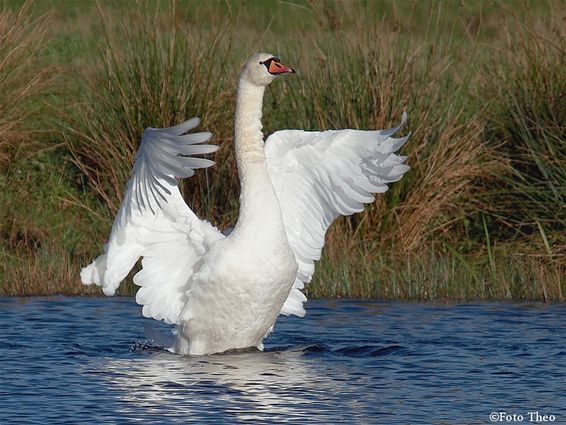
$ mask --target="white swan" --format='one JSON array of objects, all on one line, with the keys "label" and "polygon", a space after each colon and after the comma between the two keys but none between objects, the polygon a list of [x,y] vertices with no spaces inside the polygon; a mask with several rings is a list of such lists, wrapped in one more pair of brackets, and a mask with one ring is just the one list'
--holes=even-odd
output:
[{"label": "white swan", "polygon": [[141,256],[143,269],[134,276],[134,282],[141,287],[135,296],[144,316],[176,325],[174,352],[182,354],[206,354],[251,347],[263,348],[262,340],[270,333],[279,314],[305,316],[303,305],[306,299],[301,290],[314,274],[314,261],[320,258],[326,231],[336,217],[362,211],[363,204],[373,202],[373,193],[386,192],[388,183],[399,180],[409,167],[403,164],[406,158],[395,153],[409,137],[391,138],[400,127],[380,131],[334,130],[319,132],[284,130],[273,133],[264,144],[261,128],[262,102],[265,87],[280,75],[295,72],[273,55],[262,53],[252,56],[243,67],[238,84],[235,124],[235,150],[241,186],[239,219],[231,235],[225,236],[208,222],[199,219],[183,200],[175,179],[194,175],[194,169],[212,166],[213,162],[192,155],[214,152],[218,147],[200,144],[211,137],[210,133],[184,134],[199,124],[197,117],[171,128],[145,130],[125,195],[103,254],[81,271],[82,283],[100,285],[106,295],[112,295]]}]

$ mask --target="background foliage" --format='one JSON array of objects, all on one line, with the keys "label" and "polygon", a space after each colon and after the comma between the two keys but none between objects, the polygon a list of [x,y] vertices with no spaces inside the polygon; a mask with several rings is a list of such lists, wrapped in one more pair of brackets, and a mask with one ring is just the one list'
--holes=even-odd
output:
[{"label": "background foliage", "polygon": [[255,51],[272,51],[299,70],[297,75],[274,83],[267,91],[264,115],[265,134],[284,128],[381,128],[395,124],[406,109],[411,140],[403,149],[413,170],[361,214],[341,219],[330,230],[324,255],[308,296],[357,296],[394,298],[521,299],[563,300],[566,265],[566,98],[566,6],[564,1],[295,1],[165,2],[99,2],[79,1],[5,2],[0,17],[0,292],[8,294],[96,293],[96,289],[81,287],[78,277],[79,268],[97,255],[108,234],[144,127],[168,126],[192,116],[202,117],[201,128],[214,132],[214,142],[223,147],[215,156],[216,166],[183,183],[183,194],[191,207],[220,227],[231,225],[237,217],[238,182],[231,144],[236,80],[240,65]]}]

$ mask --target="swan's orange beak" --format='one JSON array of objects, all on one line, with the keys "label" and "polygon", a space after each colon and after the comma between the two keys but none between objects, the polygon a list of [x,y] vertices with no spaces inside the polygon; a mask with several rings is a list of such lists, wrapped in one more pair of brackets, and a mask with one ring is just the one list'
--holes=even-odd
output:
[{"label": "swan's orange beak", "polygon": [[274,58],[269,62],[268,69],[269,73],[273,75],[286,74],[288,73],[293,74],[295,73],[295,70],[280,63],[280,61],[275,58]]}]

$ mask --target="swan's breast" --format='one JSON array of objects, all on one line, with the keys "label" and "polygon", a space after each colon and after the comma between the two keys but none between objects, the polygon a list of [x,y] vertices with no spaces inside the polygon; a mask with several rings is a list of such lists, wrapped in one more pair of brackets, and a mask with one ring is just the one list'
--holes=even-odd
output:
[{"label": "swan's breast", "polygon": [[260,249],[258,246],[250,247],[243,247],[226,240],[209,252],[203,265],[195,276],[195,280],[190,291],[189,300],[182,316],[183,332],[191,342],[192,351],[221,351],[225,343],[227,348],[242,348],[259,345],[267,332],[275,321],[290,291],[296,275],[297,266],[290,248],[283,246]]}]

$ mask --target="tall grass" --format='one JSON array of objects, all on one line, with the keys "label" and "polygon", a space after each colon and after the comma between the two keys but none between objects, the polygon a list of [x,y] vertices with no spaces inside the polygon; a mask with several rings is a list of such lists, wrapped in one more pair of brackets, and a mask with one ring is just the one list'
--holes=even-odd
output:
[{"label": "tall grass", "polygon": [[[473,207],[469,202],[474,179],[481,175],[498,172],[501,164],[483,141],[477,112],[466,112],[467,105],[461,101],[463,89],[441,90],[453,76],[453,67],[442,46],[431,52],[423,49],[417,41],[404,42],[398,34],[381,32],[377,26],[366,25],[341,31],[333,37],[328,37],[328,23],[321,17],[318,29],[312,31],[317,53],[310,56],[308,47],[290,54],[288,60],[301,64],[299,81],[279,82],[269,89],[273,96],[283,99],[267,107],[265,121],[268,132],[291,125],[311,129],[346,128],[380,128],[398,121],[403,110],[410,110],[414,135],[405,152],[411,157],[412,174],[359,220],[368,228],[367,232],[383,246],[395,245],[399,250],[415,250],[423,240],[454,222],[454,212],[460,218]],[[91,185],[112,209],[116,208],[144,127],[169,125],[193,115],[204,115],[203,127],[217,133],[224,148],[217,158],[217,169],[203,179],[192,182],[190,192],[200,194],[207,202],[202,213],[209,217],[229,221],[235,220],[236,177],[231,152],[231,124],[234,99],[235,71],[240,68],[227,54],[231,34],[212,29],[197,37],[188,26],[163,24],[146,11],[129,18],[128,25],[121,25],[114,31],[110,30],[111,22],[105,17],[106,38],[100,52],[103,64],[98,75],[88,78],[87,95],[77,131],[69,136],[75,159]],[[203,204],[194,196],[191,204],[197,208]],[[359,13],[350,19],[363,21],[364,17]],[[440,38],[434,38],[430,43],[444,43]],[[168,18],[174,20],[175,10]]]},{"label": "tall grass", "polygon": [[[85,39],[80,61],[66,63],[63,72],[73,89],[64,100],[64,110],[56,119],[74,167],[65,199],[85,215],[100,217],[87,223],[77,218],[74,231],[90,238],[69,243],[69,265],[60,269],[75,273],[78,262],[97,252],[107,236],[113,212],[117,210],[144,127],[169,126],[196,115],[202,118],[201,128],[214,133],[213,141],[222,147],[214,156],[216,167],[200,172],[183,183],[184,196],[193,210],[223,227],[237,219],[239,188],[232,146],[232,123],[235,106],[235,84],[240,65],[251,52],[262,50],[277,53],[299,70],[296,76],[280,80],[268,88],[264,105],[264,130],[266,135],[281,128],[327,129],[332,128],[382,128],[396,124],[405,109],[410,119],[402,133],[413,132],[402,153],[409,156],[410,172],[361,214],[339,219],[327,236],[327,246],[312,283],[307,289],[309,296],[371,296],[387,298],[562,299],[565,284],[564,245],[564,122],[564,33],[555,21],[554,6],[521,2],[477,3],[459,2],[341,2],[273,3],[270,9],[261,2],[178,2],[143,2],[135,9],[122,8],[118,19],[110,3],[99,2],[90,40]],[[49,270],[47,256],[30,262],[30,272],[11,273],[14,279],[37,279],[32,270]]]},{"label": "tall grass", "polygon": [[561,22],[551,22],[548,33],[540,33],[524,27],[509,36],[507,43],[497,55],[497,61],[490,61],[485,70],[486,78],[482,81],[481,92],[495,93],[488,123],[491,138],[502,142],[500,151],[510,160],[511,174],[504,178],[496,193],[501,214],[523,234],[539,236],[538,225],[542,225],[562,247],[566,252],[566,240],[564,236],[566,229],[566,69],[565,65],[566,49],[566,33]]},{"label": "tall grass", "polygon": [[[380,26],[371,22],[362,10],[338,3],[313,3],[310,8],[315,21],[306,38],[290,36],[293,42],[278,49],[290,62],[299,64],[299,79],[275,83],[268,91],[264,122],[268,132],[291,125],[308,129],[349,128],[381,128],[393,124],[405,109],[410,112],[409,128],[414,133],[404,152],[410,156],[411,173],[361,215],[339,221],[328,237],[326,261],[321,266],[344,271],[344,277],[331,273],[342,287],[352,274],[356,288],[338,291],[341,295],[376,294],[360,283],[375,276],[398,283],[408,276],[404,267],[436,276],[441,271],[453,283],[467,272],[480,288],[465,294],[477,297],[496,296],[497,290],[487,290],[481,282],[513,279],[508,275],[495,273],[479,278],[471,270],[478,265],[477,259],[460,257],[458,272],[447,272],[455,260],[445,247],[461,246],[461,227],[485,208],[477,194],[483,184],[510,178],[514,182],[512,160],[500,144],[504,140],[486,133],[486,107],[479,107],[471,94],[479,82],[469,64],[485,53],[480,45],[454,36],[448,37],[434,25],[442,11],[431,8],[427,17],[429,30],[424,38],[402,35],[382,21]],[[235,72],[240,66],[227,52],[237,25],[229,26],[223,32],[210,28],[197,37],[188,24],[162,25],[161,19],[148,31],[144,30],[154,15],[146,12],[132,18],[128,25],[109,32],[110,21],[105,19],[106,37],[102,77],[89,80],[93,96],[89,101],[96,116],[83,115],[85,125],[102,120],[106,125],[94,125],[86,135],[86,154],[75,149],[77,162],[110,207],[115,209],[143,127],[150,125],[167,125],[195,114],[205,114],[205,126],[220,136],[218,141],[224,148],[218,156],[216,169],[190,182],[187,192],[192,206],[208,217],[223,224],[236,219],[237,178],[231,152],[231,117],[233,112]],[[118,147],[127,153],[99,160],[94,178],[84,160],[112,153]],[[202,38],[213,35],[209,56],[191,46],[203,47]],[[113,170],[107,179],[112,182],[107,190],[100,174],[107,170]],[[163,20],[176,21],[174,10],[159,16]],[[215,96],[208,95],[211,74],[216,91]],[[522,291],[499,291],[504,298]],[[423,252],[432,252],[426,261],[417,260]],[[264,33],[264,44],[278,44]],[[356,253],[344,261],[342,252]],[[415,296],[418,292],[406,290],[404,296]],[[465,287],[473,287],[472,283],[461,283]],[[301,49],[289,48],[300,43]]]},{"label": "tall grass", "polygon": [[361,250],[350,250],[347,257],[343,255],[344,248],[333,245],[324,254],[312,283],[306,287],[308,297],[370,297],[384,299],[401,299],[424,300],[444,299],[467,300],[521,300],[554,301],[563,300],[563,277],[566,270],[552,267],[544,256],[534,255],[518,255],[514,252],[509,252],[509,246],[496,249],[492,258],[496,268],[492,268],[489,257],[480,253],[470,256],[462,255],[455,251],[450,252],[442,251],[433,246],[424,247],[417,253],[406,254],[400,257],[384,254],[369,256]]},{"label": "tall grass", "polygon": [[208,128],[213,122],[223,122],[222,109],[208,107],[213,102],[223,103],[225,95],[222,91],[223,87],[225,55],[218,46],[222,36],[221,30],[195,36],[189,33],[189,28],[179,28],[175,25],[169,26],[170,22],[160,22],[151,11],[143,8],[131,14],[126,14],[127,18],[115,27],[111,18],[102,15],[104,26],[104,37],[96,53],[101,65],[82,69],[82,75],[86,82],[84,98],[77,114],[71,115],[71,122],[68,126],[67,138],[75,163],[85,175],[90,187],[94,189],[112,211],[116,211],[144,128],[169,126],[197,115],[203,119],[202,126]]},{"label": "tall grass", "polygon": [[6,2],[2,4],[0,12],[0,281],[1,291],[6,291],[11,278],[10,272],[18,270],[20,266],[38,253],[39,235],[44,233],[37,224],[28,222],[17,214],[13,214],[14,210],[25,206],[26,199],[19,199],[14,195],[20,188],[18,184],[25,172],[25,167],[37,150],[46,145],[38,140],[38,134],[42,133],[46,109],[44,105],[45,98],[51,83],[51,68],[44,63],[41,56],[46,47],[45,36],[49,21],[48,15],[35,16],[32,2],[25,2],[17,11],[8,10]]},{"label": "tall grass", "polygon": [[32,14],[32,2],[27,2],[16,12],[7,9],[5,2],[0,11],[0,166],[5,169],[15,154],[19,151],[25,150],[33,140],[30,133],[33,129],[30,123],[35,117],[40,106],[39,99],[44,94],[47,81],[47,70],[40,61],[39,53],[44,47],[43,41],[47,26],[47,14],[34,18]]},{"label": "tall grass", "polygon": [[[490,148],[483,139],[479,111],[464,99],[466,87],[463,82],[450,81],[461,70],[444,51],[446,41],[436,37],[428,42],[438,47],[433,51],[423,50],[422,41],[404,40],[397,34],[383,33],[376,27],[364,27],[355,32],[351,30],[340,40],[346,40],[346,44],[326,50],[323,42],[318,45],[325,57],[323,65],[303,58],[302,62],[312,65],[304,71],[308,75],[298,95],[293,96],[292,107],[300,111],[302,117],[312,117],[317,121],[306,125],[312,128],[380,128],[391,126],[404,110],[410,111],[409,129],[414,133],[402,153],[409,156],[412,171],[385,196],[379,197],[377,203],[354,222],[361,222],[362,232],[368,236],[366,243],[407,252],[416,250],[426,239],[441,233],[474,210],[473,197],[474,183],[480,176],[500,174],[504,166],[497,152]],[[303,105],[312,106],[312,110],[305,110]],[[464,81],[467,75],[460,75]]]},{"label": "tall grass", "polygon": [[97,294],[95,288],[85,288],[77,279],[82,264],[74,258],[70,252],[56,242],[48,245],[35,246],[33,250],[22,248],[12,250],[11,258],[4,258],[2,262],[5,268],[1,276],[1,293],[6,295],[29,296],[35,296],[59,294],[75,295],[90,294]]}]

